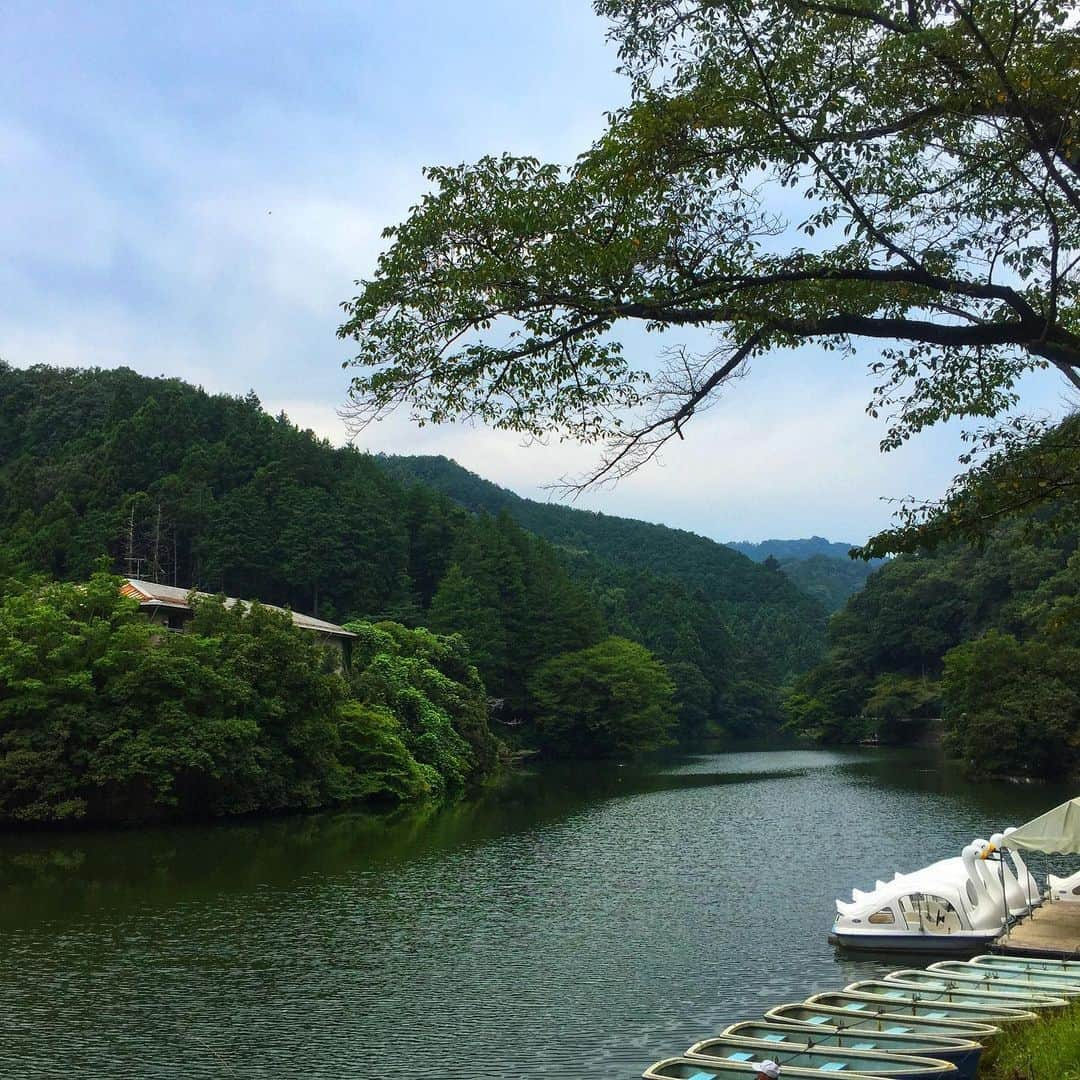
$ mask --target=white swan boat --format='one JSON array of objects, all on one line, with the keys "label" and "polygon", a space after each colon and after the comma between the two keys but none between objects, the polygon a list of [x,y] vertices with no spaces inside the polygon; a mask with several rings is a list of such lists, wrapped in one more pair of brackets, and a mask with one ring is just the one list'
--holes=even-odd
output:
[{"label": "white swan boat", "polygon": [[1080,870],[1064,878],[1048,873],[1047,881],[1051,899],[1055,901],[1063,901],[1073,903],[1080,903]]},{"label": "white swan boat", "polygon": [[970,844],[958,858],[945,859],[910,874],[898,874],[889,882],[879,881],[872,892],[853,891],[851,902],[836,901],[837,914],[830,940],[841,946],[864,949],[971,953],[978,950],[998,936],[1005,924],[1005,906],[990,888],[990,875],[978,866],[982,848]]},{"label": "white swan boat", "polygon": [[[1009,828],[965,847],[958,858],[945,859],[910,874],[895,874],[891,882],[878,881],[871,892],[853,889],[851,902],[836,900],[837,912],[830,941],[841,946],[863,949],[971,953],[998,937],[1008,923],[1029,913],[1044,900],[1038,885],[1019,852],[1025,851],[1080,854],[1080,798],[1074,798],[1017,828]],[[1048,876],[1049,894],[1053,900],[1080,903],[1080,870],[1068,877]]]}]

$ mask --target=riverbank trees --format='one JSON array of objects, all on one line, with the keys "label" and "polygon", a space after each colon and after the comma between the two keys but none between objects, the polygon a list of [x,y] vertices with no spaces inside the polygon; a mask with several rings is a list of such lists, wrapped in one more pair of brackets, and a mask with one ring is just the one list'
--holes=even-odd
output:
[{"label": "riverbank trees", "polygon": [[[997,522],[979,543],[946,543],[934,551],[904,555],[884,565],[830,622],[827,660],[795,680],[785,703],[791,726],[824,742],[852,742],[872,733],[891,743],[917,739],[929,718],[943,717],[946,747],[978,772],[1045,777],[1073,776],[1080,768],[1080,535],[1076,517],[1080,450],[1068,458],[1060,448],[1075,444],[1080,418],[1070,417],[1054,431],[1059,498],[1032,511]],[[981,483],[994,490],[1013,485],[1034,460],[1023,450],[983,476]],[[1042,453],[1035,464],[1042,469],[1048,458]]]},{"label": "riverbank trees", "polygon": [[131,576],[262,600],[335,620],[391,621],[464,635],[490,696],[504,700],[503,719],[529,720],[528,678],[539,665],[562,652],[585,648],[617,633],[657,651],[679,684],[680,737],[688,743],[705,734],[775,727],[782,681],[821,657],[825,612],[786,581],[711,540],[670,529],[559,507],[542,508],[527,501],[463,505],[370,455],[332,445],[263,410],[254,394],[242,399],[209,394],[175,379],[141,377],[132,371],[16,370],[0,362],[0,579],[41,573],[58,580],[85,581],[105,554],[112,568]]},{"label": "riverbank trees", "polygon": [[615,757],[653,750],[672,744],[677,712],[674,699],[675,686],[661,663],[644,647],[622,638],[612,637],[589,648],[561,655],[543,664],[532,677],[530,688],[537,712],[536,724],[539,746],[552,757]]},{"label": "riverbank trees", "polygon": [[195,613],[184,633],[168,633],[144,620],[135,603],[119,594],[120,579],[99,571],[82,584],[35,581],[9,585],[0,601],[0,821],[11,823],[125,822],[303,810],[365,802],[396,803],[457,791],[483,780],[496,766],[497,743],[488,730],[485,691],[460,639],[448,640],[399,626],[359,627],[360,661],[350,686],[312,635],[295,627],[289,615],[257,605],[227,607],[213,597],[193,600]]}]

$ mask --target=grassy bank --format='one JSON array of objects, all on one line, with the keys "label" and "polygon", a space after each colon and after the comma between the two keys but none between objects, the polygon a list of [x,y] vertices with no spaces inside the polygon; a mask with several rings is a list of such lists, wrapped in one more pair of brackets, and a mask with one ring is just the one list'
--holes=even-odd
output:
[{"label": "grassy bank", "polygon": [[1080,1080],[1080,1003],[1076,1003],[1067,1011],[1057,1016],[1042,1018],[1032,1023],[1013,1026],[1000,1037],[984,1058],[978,1080]]}]

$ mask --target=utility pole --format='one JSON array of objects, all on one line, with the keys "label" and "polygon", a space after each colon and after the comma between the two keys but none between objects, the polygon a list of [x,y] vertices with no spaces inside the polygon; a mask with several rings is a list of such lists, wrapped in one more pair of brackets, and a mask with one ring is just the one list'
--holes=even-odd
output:
[{"label": "utility pole", "polygon": [[161,574],[160,553],[161,531],[161,505],[159,501],[157,508],[153,550],[152,570],[154,583],[159,583]]}]

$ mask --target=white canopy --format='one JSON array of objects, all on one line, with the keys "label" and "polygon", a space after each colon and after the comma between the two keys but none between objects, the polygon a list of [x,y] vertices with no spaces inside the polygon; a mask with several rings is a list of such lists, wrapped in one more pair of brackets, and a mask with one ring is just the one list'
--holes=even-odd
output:
[{"label": "white canopy", "polygon": [[1080,798],[1074,798],[1062,804],[1008,833],[1005,837],[1003,846],[1049,853],[1080,854]]}]

